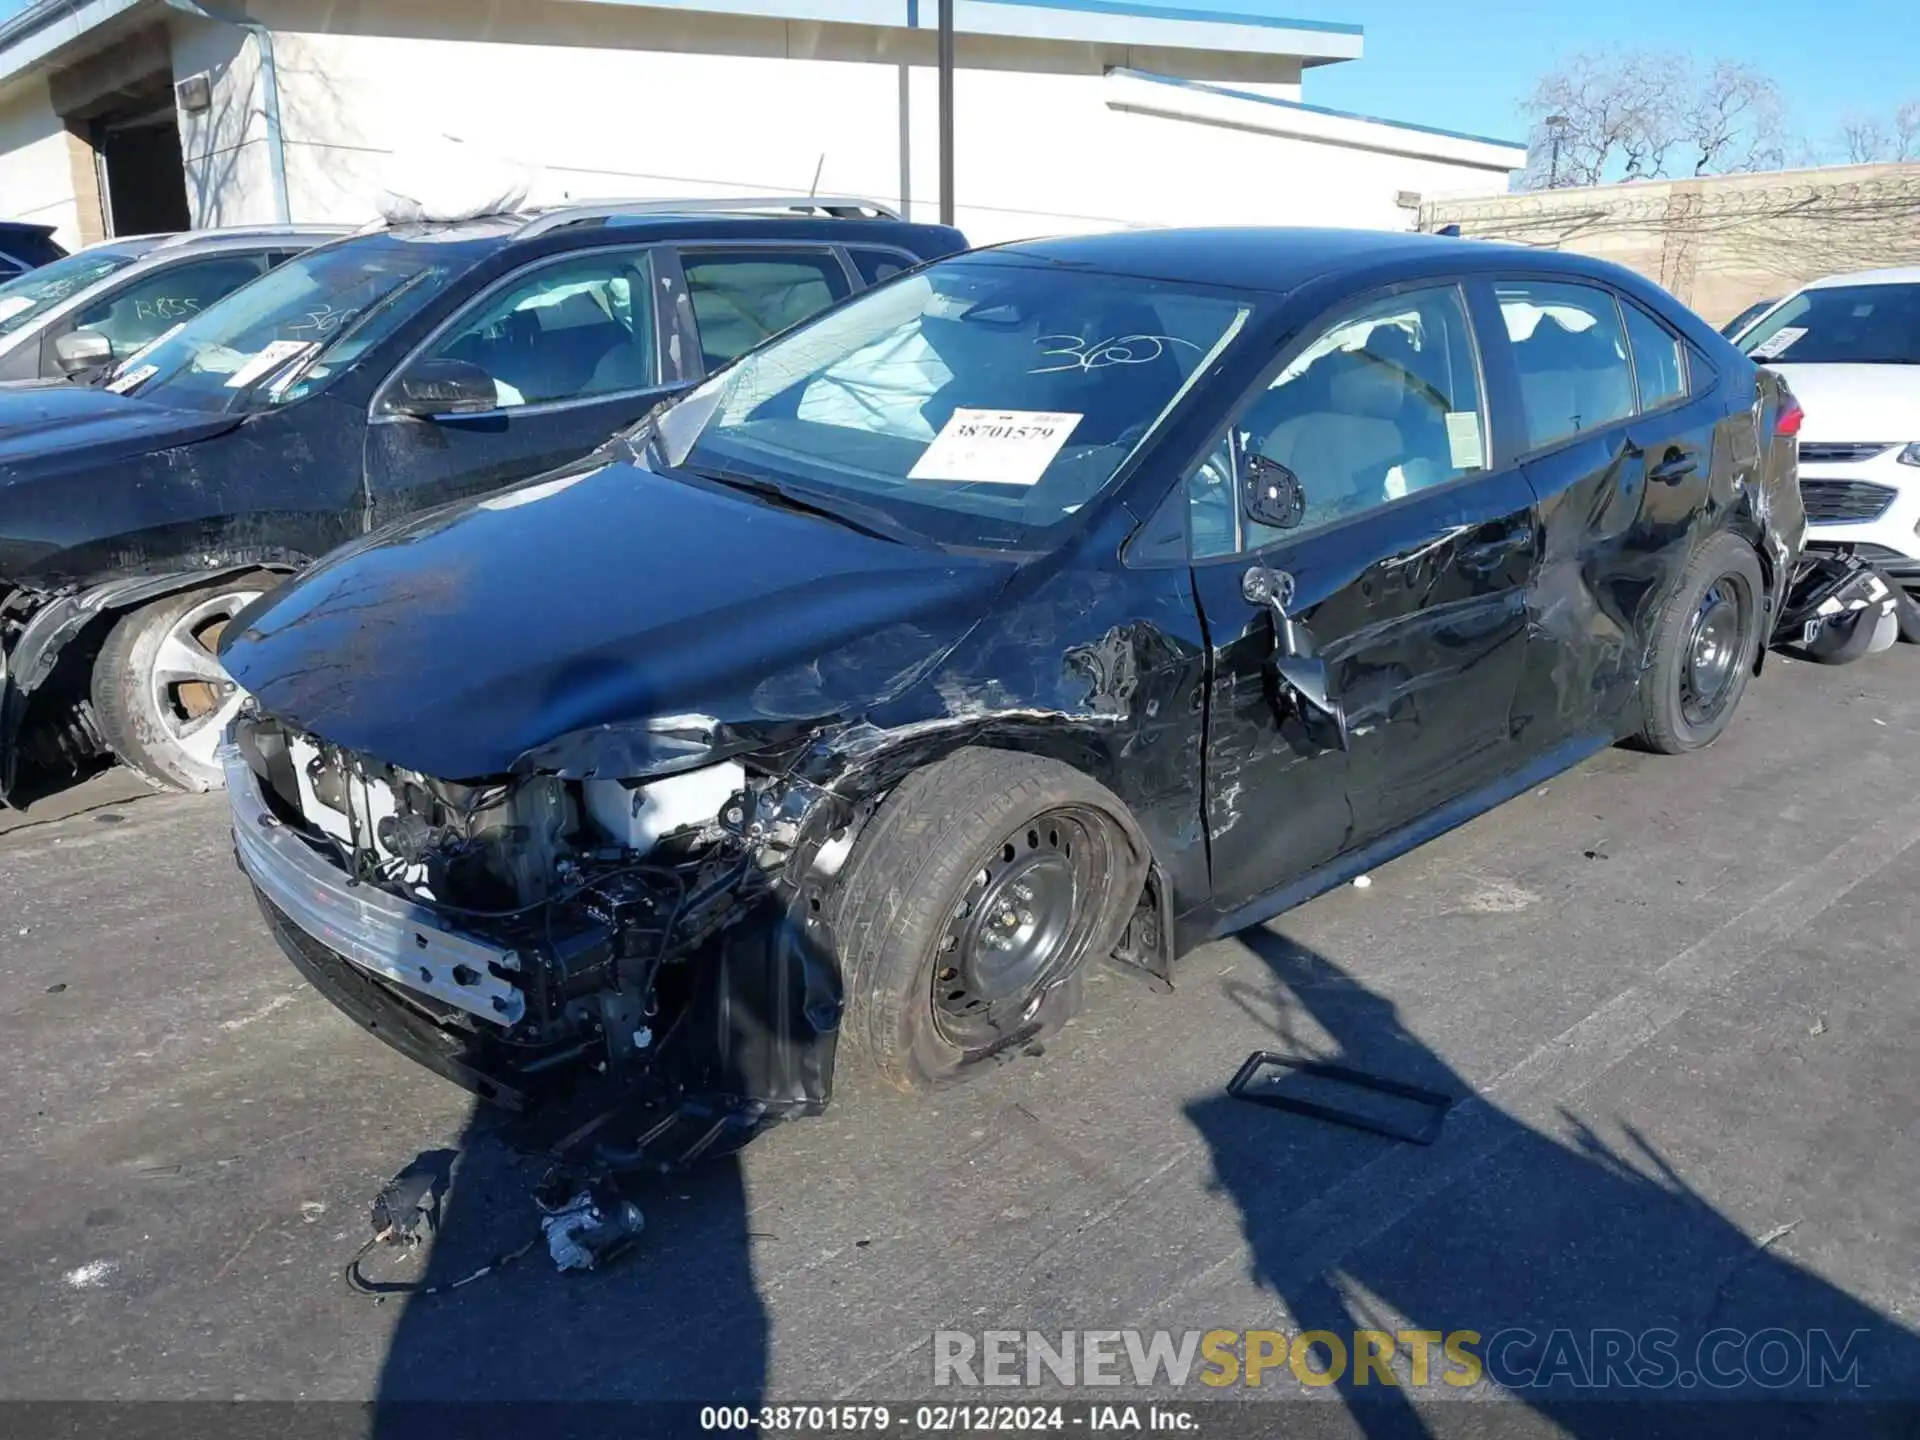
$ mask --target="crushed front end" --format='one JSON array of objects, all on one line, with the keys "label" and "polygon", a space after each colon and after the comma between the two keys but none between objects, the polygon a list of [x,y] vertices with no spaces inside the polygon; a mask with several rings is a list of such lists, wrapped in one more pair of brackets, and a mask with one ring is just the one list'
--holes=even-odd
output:
[{"label": "crushed front end", "polygon": [[564,780],[540,773],[462,785],[359,756],[255,714],[244,714],[223,753],[238,863],[252,881],[272,932],[290,959],[340,1009],[404,1053],[489,1100],[513,1109],[566,1092],[607,1088],[696,1106],[722,1124],[754,1124],[823,1110],[829,1095],[841,993],[822,897],[827,857],[845,854],[837,800],[811,787],[731,760],[644,780]]}]

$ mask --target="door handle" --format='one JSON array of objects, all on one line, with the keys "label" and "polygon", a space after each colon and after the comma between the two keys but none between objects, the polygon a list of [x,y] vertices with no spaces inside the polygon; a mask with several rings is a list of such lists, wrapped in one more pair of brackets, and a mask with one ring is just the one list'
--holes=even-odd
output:
[{"label": "door handle", "polygon": [[1658,483],[1675,484],[1692,475],[1699,469],[1697,456],[1674,447],[1669,449],[1661,462],[1649,470],[1649,478]]}]

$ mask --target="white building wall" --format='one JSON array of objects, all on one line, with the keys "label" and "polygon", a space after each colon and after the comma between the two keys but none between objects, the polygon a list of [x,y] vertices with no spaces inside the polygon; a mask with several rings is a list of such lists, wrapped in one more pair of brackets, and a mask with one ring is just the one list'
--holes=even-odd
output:
[{"label": "white building wall", "polygon": [[[534,200],[810,191],[870,195],[932,220],[938,213],[937,92],[931,36],[851,26],[825,26],[597,5],[560,6],[500,0],[482,18],[452,0],[416,0],[401,33],[322,33],[314,21],[331,12],[296,0],[271,0],[253,11],[274,27],[292,216],[297,220],[366,221],[392,151],[431,126],[540,166]],[[958,223],[976,243],[1125,226],[1210,223],[1319,224],[1409,229],[1414,215],[1395,203],[1398,192],[1503,188],[1491,171],[1117,109],[1111,65],[1173,65],[1178,55],[1066,41],[1048,45],[963,35],[956,86]],[[181,19],[176,28],[175,77],[206,69],[215,77],[213,108],[182,120],[191,194],[200,223],[271,220],[273,211],[255,43],[234,28]],[[1279,99],[1299,98],[1297,62],[1260,56],[1224,83]],[[1187,56],[1189,70],[1224,72],[1227,57]]]},{"label": "white building wall", "polygon": [[43,83],[21,87],[0,104],[0,218],[55,226],[55,240],[71,250],[82,244],[72,168],[71,140],[53,109]]}]

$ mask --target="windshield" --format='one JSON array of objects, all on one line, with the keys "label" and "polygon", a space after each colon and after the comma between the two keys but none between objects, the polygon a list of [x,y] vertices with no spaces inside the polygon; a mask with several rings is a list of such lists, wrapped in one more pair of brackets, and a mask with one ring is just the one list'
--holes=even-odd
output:
[{"label": "windshield", "polygon": [[1737,339],[1738,347],[1755,360],[1799,363],[1920,364],[1920,284],[1875,284],[1813,288],[1795,295]]},{"label": "windshield", "polygon": [[133,263],[140,252],[90,250],[61,259],[27,272],[0,287],[0,337],[14,333],[64,301]]},{"label": "windshield", "polygon": [[836,497],[863,509],[881,508],[898,524],[938,543],[993,549],[1041,549],[1045,534],[1093,499],[1245,325],[1253,301],[1158,281],[980,257],[941,263],[889,283],[746,355],[660,418],[659,436],[669,462],[721,478],[769,481],[805,492],[830,508]]},{"label": "windshield", "polygon": [[118,365],[108,388],[188,408],[224,410],[281,404],[312,392],[425,304],[457,272],[426,246],[346,242],[297,256],[165,334]]}]

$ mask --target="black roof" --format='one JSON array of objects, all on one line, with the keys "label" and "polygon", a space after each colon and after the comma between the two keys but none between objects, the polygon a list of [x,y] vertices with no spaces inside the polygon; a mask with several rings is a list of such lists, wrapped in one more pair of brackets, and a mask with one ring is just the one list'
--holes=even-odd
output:
[{"label": "black roof", "polygon": [[1289,291],[1315,279],[1340,274],[1388,280],[1397,269],[1411,276],[1442,270],[1467,270],[1501,266],[1615,277],[1617,267],[1586,257],[1489,241],[1418,233],[1311,228],[1247,228],[1133,230],[1020,242],[996,247],[989,253],[1011,257],[1029,256],[1055,263],[1180,282],[1275,292]]}]

